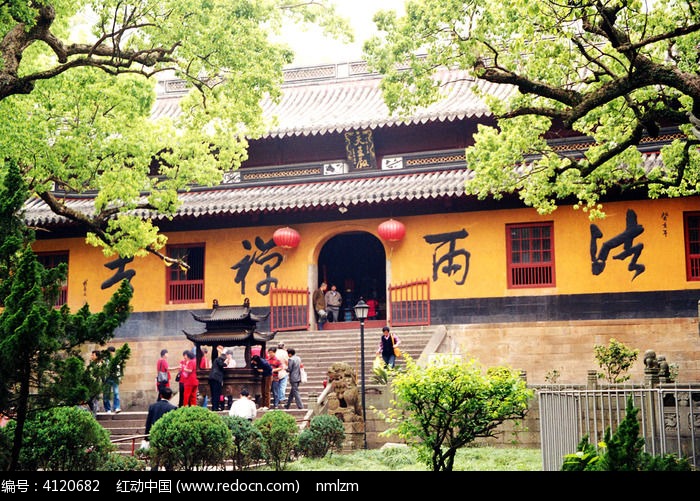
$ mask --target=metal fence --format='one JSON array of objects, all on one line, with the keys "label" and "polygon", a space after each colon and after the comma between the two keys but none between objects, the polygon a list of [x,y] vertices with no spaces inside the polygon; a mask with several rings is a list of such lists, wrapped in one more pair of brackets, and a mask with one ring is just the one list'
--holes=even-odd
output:
[{"label": "metal fence", "polygon": [[565,455],[574,453],[583,436],[588,436],[589,442],[597,447],[608,428],[614,432],[625,417],[628,397],[632,396],[635,409],[639,409],[637,416],[640,426],[640,434],[645,440],[645,451],[654,455],[671,454],[688,459],[696,469],[700,467],[700,385],[676,385],[652,388],[617,388],[585,390],[577,389],[544,389],[538,390],[543,471],[559,471]]}]

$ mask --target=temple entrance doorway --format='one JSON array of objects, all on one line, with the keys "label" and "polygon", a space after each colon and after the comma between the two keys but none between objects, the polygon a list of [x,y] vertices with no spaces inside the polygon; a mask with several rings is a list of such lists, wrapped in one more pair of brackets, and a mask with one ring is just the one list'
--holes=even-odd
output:
[{"label": "temple entrance doorway", "polygon": [[343,298],[340,314],[340,321],[354,321],[353,307],[361,297],[366,301],[374,297],[378,302],[378,313],[376,319],[386,319],[386,255],[383,245],[374,235],[364,232],[348,232],[334,236],[325,243],[319,255],[318,266],[318,282],[325,281],[330,288],[334,283]]}]

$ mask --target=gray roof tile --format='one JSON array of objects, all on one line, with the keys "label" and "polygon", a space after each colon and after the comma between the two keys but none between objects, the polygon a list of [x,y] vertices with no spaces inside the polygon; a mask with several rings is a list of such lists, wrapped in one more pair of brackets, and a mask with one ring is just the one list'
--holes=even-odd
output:
[{"label": "gray roof tile", "polygon": [[[389,201],[438,198],[446,196],[458,196],[464,194],[464,185],[469,172],[465,169],[455,169],[439,172],[413,173],[378,177],[314,182],[285,185],[248,187],[224,186],[214,189],[192,191],[180,194],[181,205],[176,215],[200,216],[230,215],[263,211],[272,213],[311,207],[349,207],[361,204],[378,204]],[[65,218],[56,215],[37,197],[26,203],[25,219],[30,226],[39,226],[68,222]],[[91,198],[65,196],[67,206],[87,214],[95,209]],[[165,216],[142,211],[143,215],[151,216],[155,220],[164,220]]]},{"label": "gray roof tile", "polygon": [[[264,116],[268,120],[278,121],[263,137],[303,136],[340,132],[356,129],[373,129],[404,124],[418,124],[430,121],[442,121],[490,115],[488,108],[471,90],[475,83],[463,70],[446,70],[439,73],[438,78],[443,87],[445,98],[428,107],[420,108],[405,118],[390,113],[384,102],[380,87],[381,75],[368,73],[364,63],[351,63],[347,65],[327,65],[324,79],[309,69],[307,80],[289,77],[300,74],[298,68],[286,71],[287,77],[282,87],[282,97],[278,104],[267,98],[262,103]],[[152,118],[167,116],[174,117],[180,113],[177,103],[184,90],[181,81],[172,80],[160,82],[158,98],[152,112]],[[510,86],[478,82],[480,90],[503,97],[514,89]],[[337,76],[348,73],[342,77]]]}]

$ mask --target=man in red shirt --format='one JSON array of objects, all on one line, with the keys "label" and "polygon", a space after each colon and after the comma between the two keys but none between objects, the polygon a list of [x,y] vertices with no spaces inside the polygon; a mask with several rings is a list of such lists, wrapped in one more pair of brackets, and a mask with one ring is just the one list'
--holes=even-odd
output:
[{"label": "man in red shirt", "polygon": [[268,356],[267,360],[272,368],[272,383],[271,387],[272,397],[271,408],[275,409],[281,403],[281,397],[279,394],[279,372],[284,368],[283,364],[276,356],[277,348],[273,346],[267,349]]}]

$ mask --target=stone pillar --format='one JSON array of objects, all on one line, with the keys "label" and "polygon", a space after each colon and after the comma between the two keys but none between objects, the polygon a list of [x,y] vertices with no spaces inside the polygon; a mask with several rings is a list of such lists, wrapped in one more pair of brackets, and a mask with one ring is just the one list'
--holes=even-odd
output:
[{"label": "stone pillar", "polygon": [[587,389],[596,389],[597,385],[598,379],[597,371],[593,370],[588,370],[587,373]]}]

